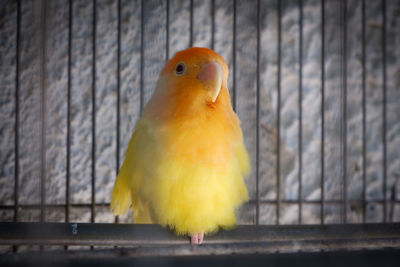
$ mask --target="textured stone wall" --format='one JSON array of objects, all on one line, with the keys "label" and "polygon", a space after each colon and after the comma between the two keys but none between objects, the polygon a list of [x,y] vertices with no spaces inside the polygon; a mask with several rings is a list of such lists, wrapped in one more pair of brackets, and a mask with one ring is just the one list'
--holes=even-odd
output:
[{"label": "textured stone wall", "polygon": [[[17,2],[5,0],[0,6],[0,205],[12,207],[14,203],[14,183],[16,156],[18,157],[19,201],[18,221],[40,221],[40,208],[28,209],[25,205],[40,205],[42,195],[47,206],[44,217],[45,221],[65,221],[67,166],[67,128],[70,124],[70,201],[69,221],[89,222],[91,218],[90,205],[78,207],[74,204],[90,204],[92,200],[92,165],[95,158],[95,201],[108,204],[117,168],[117,151],[121,163],[141,107],[151,96],[159,73],[167,57],[190,45],[190,1],[169,0],[168,45],[167,47],[167,1],[121,1],[120,48],[120,140],[117,145],[118,33],[118,1],[98,0],[94,16],[93,1],[73,0],[71,24],[69,29],[69,1],[48,1],[44,9],[39,0],[21,1],[19,44],[19,68],[17,77]],[[365,46],[366,162],[363,162],[362,19],[362,0],[347,0],[347,44],[342,46],[341,9],[339,1],[325,1],[324,106],[322,100],[321,0],[303,0],[303,50],[299,50],[300,14],[299,1],[282,1],[281,17],[280,128],[278,132],[278,5],[276,0],[262,0],[260,10],[260,119],[257,123],[257,2],[238,0],[236,8],[236,82],[233,81],[233,21],[233,0],[215,0],[215,50],[224,57],[230,67],[229,86],[232,96],[235,84],[235,106],[242,123],[246,143],[251,159],[252,171],[247,183],[251,199],[256,200],[257,124],[259,122],[259,178],[260,224],[276,224],[276,206],[271,202],[277,198],[277,139],[280,144],[279,193],[281,201],[279,223],[299,223],[299,143],[302,147],[302,164],[301,168],[302,190],[302,223],[320,223],[321,177],[321,108],[324,112],[324,201],[325,223],[342,222],[342,206],[328,201],[343,199],[345,191],[349,200],[362,201],[364,164],[366,172],[366,221],[382,223],[384,187],[383,87],[382,10],[381,1],[366,1]],[[400,1],[386,0],[386,199],[400,196]],[[195,0],[193,8],[192,46],[212,47],[212,2]],[[343,51],[346,55],[347,115],[346,149],[347,185],[343,184],[343,136],[341,132],[343,121]],[[253,200],[239,211],[239,223],[255,223],[256,209]],[[363,208],[358,201],[347,206],[347,222],[362,222]],[[300,52],[302,56],[302,137],[299,141],[299,69]],[[105,205],[96,208],[95,222],[113,222],[114,218]],[[388,202],[386,220],[400,221],[400,204]],[[70,28],[71,32],[71,51],[70,110],[68,110],[68,65]],[[13,208],[0,209],[0,221],[13,221]],[[129,223],[131,214],[120,219]],[[14,151],[18,137],[18,156]],[[18,100],[16,96],[17,87],[16,78],[19,85]],[[42,193],[41,176],[45,180]],[[94,102],[95,118],[92,117]],[[96,145],[92,152],[93,139]]]}]

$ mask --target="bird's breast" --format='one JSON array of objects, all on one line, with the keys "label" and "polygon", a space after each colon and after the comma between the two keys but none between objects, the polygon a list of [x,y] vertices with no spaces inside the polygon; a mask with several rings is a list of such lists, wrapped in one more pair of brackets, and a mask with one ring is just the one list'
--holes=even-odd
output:
[{"label": "bird's breast", "polygon": [[162,122],[158,125],[159,131],[154,131],[160,135],[157,139],[163,148],[162,150],[170,157],[190,163],[202,163],[224,168],[229,160],[230,162],[235,153],[235,145],[239,142],[240,136],[240,128],[238,133],[233,126],[232,122],[221,120],[221,118],[212,118],[205,116],[206,117],[182,118],[176,118]]}]

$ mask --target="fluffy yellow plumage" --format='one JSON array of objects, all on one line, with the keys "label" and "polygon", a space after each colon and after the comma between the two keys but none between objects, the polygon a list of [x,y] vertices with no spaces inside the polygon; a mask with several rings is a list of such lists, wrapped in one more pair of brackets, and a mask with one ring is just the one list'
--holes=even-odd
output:
[{"label": "fluffy yellow plumage", "polygon": [[111,208],[116,215],[123,214],[132,205],[135,223],[158,223],[164,226],[168,226],[178,234],[210,233],[216,231],[219,227],[226,228],[235,225],[235,209],[248,198],[245,184],[243,179],[249,170],[249,160],[244,144],[239,120],[231,107],[229,94],[227,87],[228,68],[223,58],[208,48],[189,48],[176,54],[166,65],[161,73],[154,93],[136,126],[128,147],[125,160],[115,183],[112,195]]}]

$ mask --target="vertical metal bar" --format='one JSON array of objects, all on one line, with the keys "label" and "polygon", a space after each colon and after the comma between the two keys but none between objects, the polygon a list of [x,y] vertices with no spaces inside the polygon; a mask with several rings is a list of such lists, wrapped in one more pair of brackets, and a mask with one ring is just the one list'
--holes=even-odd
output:
[{"label": "vertical metal bar", "polygon": [[192,47],[193,45],[193,0],[190,0],[190,45],[188,46]]},{"label": "vertical metal bar", "polygon": [[65,222],[69,222],[70,204],[70,159],[71,155],[70,151],[71,141],[71,78],[72,56],[72,19],[73,0],[69,0],[69,8],[68,43],[68,68],[67,99],[67,127],[66,154],[67,158],[66,167],[66,197],[65,218]]},{"label": "vertical metal bar", "polygon": [[277,148],[277,158],[276,179],[277,179],[276,183],[277,187],[276,206],[276,224],[279,224],[280,208],[280,123],[281,101],[281,39],[282,35],[281,31],[282,9],[282,1],[278,0],[278,54],[277,87],[277,116],[277,142],[276,140],[277,145],[276,150]]},{"label": "vertical metal bar", "polygon": [[93,30],[92,45],[93,49],[92,68],[92,167],[92,178],[91,185],[92,189],[91,200],[91,222],[94,223],[95,221],[95,192],[96,168],[95,170],[96,164],[96,0],[93,0]]},{"label": "vertical metal bar", "polygon": [[167,0],[166,3],[167,7],[166,5],[166,61],[168,61],[169,57],[169,9],[170,4],[169,0]]},{"label": "vertical metal bar", "polygon": [[[120,164],[120,91],[121,77],[120,73],[121,57],[121,6],[121,0],[118,0],[117,13],[117,74],[117,110],[116,131],[117,131],[116,138],[116,176],[118,175]],[[118,216],[115,216],[115,223],[118,223]]]},{"label": "vertical metal bar", "polygon": [[[72,56],[72,14],[73,4],[72,0],[69,0],[69,14],[68,21],[69,19],[68,28],[68,67],[67,74],[68,78],[67,85],[67,127],[66,150],[66,194],[65,199],[66,197],[65,214],[65,222],[69,222],[70,204],[70,158],[71,156],[70,151],[71,141],[70,143],[71,137],[71,68],[72,60],[71,62]],[[67,250],[69,246],[64,246],[65,250]]]},{"label": "vertical metal bar", "polygon": [[211,49],[214,50],[215,42],[215,0],[211,0]]},{"label": "vertical metal bar", "polygon": [[320,157],[321,163],[321,181],[320,179],[321,195],[320,218],[321,224],[324,224],[324,204],[325,198],[324,194],[325,168],[324,156],[325,148],[324,150],[325,138],[325,134],[324,130],[325,122],[325,0],[321,0],[321,159]]},{"label": "vertical metal bar", "polygon": [[390,201],[389,215],[388,213],[389,218],[387,220],[392,223],[393,221],[394,223],[394,211],[396,199],[396,184],[393,184],[391,188]]},{"label": "vertical metal bar", "polygon": [[[46,170],[46,120],[47,122],[46,113],[46,95],[47,97],[46,88],[47,73],[46,70],[46,49],[47,51],[46,42],[47,8],[47,4],[46,0],[41,0],[41,10],[40,14],[41,18],[41,38],[40,61],[40,76],[41,98],[41,105],[40,109],[41,125],[40,133],[41,137],[40,142],[40,152],[41,156],[40,165],[40,190],[41,194],[40,201],[40,222],[45,222],[45,192]],[[40,250],[43,250],[43,246],[39,246]]]},{"label": "vertical metal bar", "polygon": [[21,25],[20,27],[21,21],[21,1],[19,0],[17,2],[17,18],[16,25],[17,23],[16,42],[16,62],[15,93],[15,141],[14,145],[15,145],[14,179],[14,222],[18,221],[19,201],[19,97],[20,85],[19,81],[20,71],[20,31]]},{"label": "vertical metal bar", "polygon": [[233,84],[232,93],[233,91],[232,102],[233,110],[236,111],[236,25],[237,21],[236,16],[236,0],[234,0],[233,3],[233,45],[232,49],[233,71]]},{"label": "vertical metal bar", "polygon": [[303,49],[303,4],[302,0],[299,0],[299,97],[298,101],[299,109],[299,134],[298,138],[299,160],[298,165],[299,163],[298,184],[299,182],[298,193],[299,202],[298,213],[298,221],[300,225],[302,222],[302,92],[303,88],[302,87],[303,83],[302,78],[302,73],[303,57],[302,53]]},{"label": "vertical metal bar", "polygon": [[260,180],[259,175],[259,163],[260,165],[259,154],[259,128],[260,118],[259,120],[260,112],[260,38],[261,30],[260,32],[261,24],[261,9],[260,0],[258,0],[257,3],[257,66],[256,89],[256,203],[256,224],[259,225],[260,203],[259,180]]},{"label": "vertical metal bar", "polygon": [[[15,223],[18,221],[19,203],[19,97],[20,85],[19,81],[20,71],[20,31],[21,25],[20,27],[21,21],[21,4],[20,0],[18,0],[17,3],[16,38],[16,64],[15,87],[15,128],[14,130],[15,132],[14,147],[15,145],[14,158],[14,215],[13,219]],[[17,253],[17,246],[13,246],[13,251]]]},{"label": "vertical metal bar", "polygon": [[45,221],[45,191],[46,169],[46,113],[46,81],[47,77],[46,66],[46,49],[47,51],[46,42],[46,36],[47,14],[47,4],[46,0],[41,0],[41,45],[40,54],[41,58],[40,75],[41,97],[41,139],[40,143],[41,161],[41,169],[40,173],[41,177],[40,183],[41,189],[41,196],[40,211],[41,209],[40,221],[43,222]]},{"label": "vertical metal bar", "polygon": [[383,222],[387,221],[386,217],[387,209],[387,198],[386,200],[387,190],[387,145],[386,134],[387,130],[386,119],[386,110],[387,100],[386,89],[387,85],[386,76],[386,0],[382,0],[382,55],[383,67],[382,71],[383,79],[383,89],[382,87],[383,93],[383,125],[382,129],[383,133],[382,132],[383,144],[383,187],[384,209]]},{"label": "vertical metal bar", "polygon": [[366,61],[366,37],[365,32],[366,34],[365,19],[366,19],[365,14],[365,0],[362,0],[362,58],[362,114],[362,159],[363,163],[362,172],[362,220],[364,224],[366,221],[366,163],[367,165],[366,158],[366,65],[365,67]]},{"label": "vertical metal bar", "polygon": [[341,83],[342,93],[341,97],[342,115],[342,126],[341,124],[342,132],[342,144],[341,148],[342,152],[342,164],[343,196],[342,217],[343,223],[347,223],[347,46],[347,0],[341,0],[341,12],[342,16],[341,25],[341,40],[342,38],[341,47],[341,52],[342,56],[341,61],[341,71],[342,69],[341,78]]},{"label": "vertical metal bar", "polygon": [[145,29],[144,25],[145,21],[144,15],[145,9],[144,7],[145,1],[143,0],[141,2],[141,43],[140,62],[141,62],[140,69],[140,112],[142,112],[144,107],[144,29]]}]

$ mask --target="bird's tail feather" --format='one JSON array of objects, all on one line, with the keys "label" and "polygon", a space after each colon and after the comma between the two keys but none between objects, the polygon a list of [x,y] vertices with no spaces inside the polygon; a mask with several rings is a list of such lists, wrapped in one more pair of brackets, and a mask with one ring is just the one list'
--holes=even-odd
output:
[{"label": "bird's tail feather", "polygon": [[128,183],[128,181],[127,176],[123,174],[125,173],[121,170],[117,178],[113,189],[110,207],[114,215],[121,215],[125,214],[131,205],[132,203],[130,187]]}]

